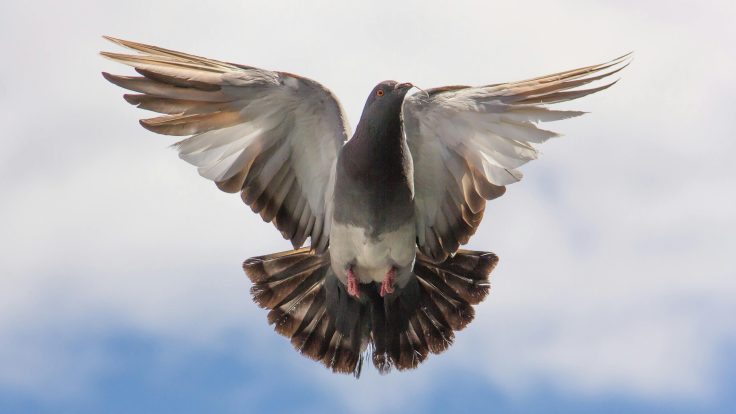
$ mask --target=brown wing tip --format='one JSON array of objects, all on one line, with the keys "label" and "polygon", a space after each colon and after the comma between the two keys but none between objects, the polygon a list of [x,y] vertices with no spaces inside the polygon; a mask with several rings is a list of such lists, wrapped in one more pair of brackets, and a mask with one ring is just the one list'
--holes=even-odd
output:
[{"label": "brown wing tip", "polygon": [[104,79],[113,84],[120,87],[124,88],[126,87],[123,85],[123,81],[124,83],[126,77],[118,75],[115,75],[108,72],[101,72],[101,73]]},{"label": "brown wing tip", "polygon": [[622,62],[627,60],[629,61],[633,60],[634,52],[633,50],[611,60],[610,62]]},{"label": "brown wing tip", "polygon": [[137,94],[124,94],[123,97],[125,101],[132,105],[139,105],[141,102],[141,96],[143,95]]},{"label": "brown wing tip", "polygon": [[147,119],[139,119],[139,124],[144,128],[150,131],[154,132],[158,132],[159,128]]},{"label": "brown wing tip", "polygon": [[101,35],[104,39],[123,47],[125,47],[131,49],[136,49],[135,46],[147,46],[142,44],[107,35]]},{"label": "brown wing tip", "polygon": [[[125,46],[125,41],[121,39],[112,36],[106,35],[102,35],[102,38],[106,40],[121,46]],[[101,51],[100,54],[101,55],[108,58],[111,58],[110,54],[112,53],[110,52]]]},{"label": "brown wing tip", "polygon": [[106,72],[102,71],[104,72],[101,72],[102,76],[108,81],[116,85],[126,89],[130,89],[123,84],[127,81],[131,79],[131,77],[116,75]]},{"label": "brown wing tip", "polygon": [[184,136],[193,135],[194,131],[185,125],[178,127],[175,125],[171,125],[167,122],[172,118],[164,116],[162,117],[148,118],[139,120],[139,124],[144,128],[152,132],[164,135],[177,136]]},{"label": "brown wing tip", "polygon": [[108,35],[102,35],[102,38],[111,42],[116,43],[120,43],[121,41],[121,39]]},{"label": "brown wing tip", "polygon": [[100,55],[105,58],[117,62],[119,62],[122,56],[127,56],[122,54],[117,53],[104,51],[100,51],[99,54]]}]

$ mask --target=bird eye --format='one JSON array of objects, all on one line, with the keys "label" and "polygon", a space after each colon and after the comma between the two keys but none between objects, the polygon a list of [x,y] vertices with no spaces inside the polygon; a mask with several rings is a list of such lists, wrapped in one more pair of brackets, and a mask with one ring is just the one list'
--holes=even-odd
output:
[{"label": "bird eye", "polygon": [[381,89],[379,89],[376,93],[377,96],[380,97],[384,95],[384,91]]}]

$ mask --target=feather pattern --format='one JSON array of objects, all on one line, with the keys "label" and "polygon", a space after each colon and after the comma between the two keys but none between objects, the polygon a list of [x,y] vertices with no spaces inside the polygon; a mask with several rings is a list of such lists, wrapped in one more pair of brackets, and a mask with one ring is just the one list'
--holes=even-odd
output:
[{"label": "feather pattern", "polygon": [[[350,133],[343,110],[332,93],[317,82],[295,75],[215,60],[153,46],[107,37],[110,41],[136,52],[132,54],[101,52],[103,56],[132,67],[139,76],[103,75],[109,82],[134,92],[123,96],[131,105],[160,114],[140,121],[143,127],[159,134],[189,137],[173,144],[181,159],[197,167],[198,173],[226,192],[239,193],[242,200],[266,222],[272,222],[296,250],[249,258],[242,266],[253,283],[251,293],[256,304],[268,310],[267,319],[278,333],[288,338],[298,352],[321,363],[334,372],[359,374],[366,358],[382,373],[415,368],[431,354],[441,353],[452,344],[455,334],[474,319],[474,307],[490,293],[489,277],[499,259],[492,253],[460,249],[479,228],[487,202],[504,194],[508,185],[523,179],[519,167],[539,157],[538,145],[560,135],[538,125],[582,115],[581,111],[551,109],[545,105],[576,99],[608,88],[616,82],[594,85],[628,66],[630,54],[599,64],[520,81],[480,86],[445,86],[403,98],[411,84],[403,84],[401,120],[410,153],[409,158],[401,141],[401,161],[393,165],[407,179],[405,212],[409,218],[405,249],[408,259],[400,271],[403,278],[390,292],[378,282],[361,281],[351,295],[335,271],[347,269],[331,262],[341,251],[329,247],[333,213],[361,207],[364,203],[339,198],[345,186],[338,186],[338,206],[333,201],[335,183],[341,178],[336,167],[337,156]],[[395,100],[389,113],[361,117],[361,125],[391,125],[396,143],[400,141],[398,108],[402,100]],[[360,157],[380,147],[379,158],[392,153],[390,146],[376,146],[350,156]],[[358,134],[340,154],[344,156],[362,137]],[[332,247],[348,245],[335,232]],[[392,215],[385,202],[375,210],[386,216]],[[310,238],[310,247],[299,248]]]},{"label": "feather pattern", "polygon": [[439,264],[418,252],[413,277],[407,286],[386,298],[380,297],[377,285],[361,285],[361,299],[351,298],[330,268],[329,254],[318,255],[308,248],[249,258],[244,264],[244,270],[254,284],[251,291],[255,302],[260,306],[269,310],[268,319],[276,331],[290,339],[293,346],[302,354],[320,362],[334,372],[351,373],[359,377],[365,353],[380,372],[386,373],[393,369],[402,370],[415,368],[431,354],[441,353],[449,347],[454,339],[454,332],[463,329],[474,317],[473,306],[485,298],[490,288],[488,277],[499,260],[493,253],[459,250],[455,256]]},{"label": "feather pattern", "polygon": [[258,305],[269,310],[267,318],[277,332],[287,337],[300,353],[322,363],[334,372],[350,373],[359,376],[362,365],[362,354],[368,343],[368,318],[366,310],[361,304],[348,296],[331,270],[329,255],[316,255],[309,247],[295,250],[247,259],[243,266],[246,273],[254,284],[251,290],[254,300]]},{"label": "feather pattern", "polygon": [[273,222],[279,231],[298,248],[311,236],[312,246],[324,253],[329,237],[329,221],[324,218],[332,199],[330,180],[338,150],[349,135],[349,128],[341,106],[330,91],[314,81],[294,75],[224,62],[143,44],[107,37],[111,41],[138,53],[132,54],[102,52],[103,56],[133,67],[140,76],[124,76],[102,73],[109,82],[138,93],[123,96],[129,103],[164,115],[141,120],[141,126],[160,134],[190,137],[174,145],[181,158],[197,167],[200,175],[215,182],[222,191],[242,193],[242,199],[266,221]]},{"label": "feather pattern", "polygon": [[403,107],[404,130],[413,159],[418,245],[421,252],[436,262],[442,262],[468,240],[479,224],[486,201],[501,196],[505,191],[505,186],[521,180],[523,176],[517,168],[540,156],[536,146],[560,134],[539,127],[536,123],[560,120],[581,115],[585,112],[551,109],[542,105],[572,100],[610,87],[614,82],[586,89],[579,88],[617,73],[629,64],[629,54],[608,62],[521,81],[476,87],[456,86],[431,89],[406,98]]}]

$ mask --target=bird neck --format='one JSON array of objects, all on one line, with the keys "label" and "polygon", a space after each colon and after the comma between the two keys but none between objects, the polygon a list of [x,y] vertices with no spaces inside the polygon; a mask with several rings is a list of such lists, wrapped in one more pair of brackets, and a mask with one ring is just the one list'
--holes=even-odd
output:
[{"label": "bird neck", "polygon": [[353,139],[360,141],[361,146],[369,148],[372,147],[387,150],[392,147],[401,145],[404,139],[401,122],[400,112],[387,116],[362,118],[357,126]]},{"label": "bird neck", "polygon": [[384,174],[393,174],[403,169],[406,145],[401,124],[400,113],[394,116],[370,118],[380,119],[380,122],[372,122],[368,120],[362,119],[356,128],[356,132],[346,146],[345,150],[356,171]]}]

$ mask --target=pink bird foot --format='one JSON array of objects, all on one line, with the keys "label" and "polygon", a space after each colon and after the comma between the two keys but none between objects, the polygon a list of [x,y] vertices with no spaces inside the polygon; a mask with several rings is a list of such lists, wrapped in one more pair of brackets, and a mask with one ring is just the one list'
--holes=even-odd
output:
[{"label": "pink bird foot", "polygon": [[393,265],[384,278],[381,285],[380,294],[381,297],[384,297],[385,295],[393,293],[395,289],[394,287],[396,270]]},{"label": "pink bird foot", "polygon": [[347,273],[348,278],[347,281],[347,286],[348,294],[356,298],[360,298],[359,282],[351,266]]}]

